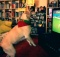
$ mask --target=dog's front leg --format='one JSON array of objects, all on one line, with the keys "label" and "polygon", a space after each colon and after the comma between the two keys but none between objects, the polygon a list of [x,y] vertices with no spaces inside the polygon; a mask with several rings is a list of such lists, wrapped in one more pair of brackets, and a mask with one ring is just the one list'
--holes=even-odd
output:
[{"label": "dog's front leg", "polygon": [[32,46],[32,45],[29,40],[30,39],[26,39],[30,46]]},{"label": "dog's front leg", "polygon": [[27,38],[26,39],[30,46],[33,46],[31,45],[35,46],[36,46],[36,45],[31,38],[31,37]]}]

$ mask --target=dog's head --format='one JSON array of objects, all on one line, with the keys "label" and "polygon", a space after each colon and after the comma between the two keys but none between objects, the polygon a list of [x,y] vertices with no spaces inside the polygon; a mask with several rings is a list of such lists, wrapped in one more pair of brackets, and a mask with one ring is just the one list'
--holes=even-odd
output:
[{"label": "dog's head", "polygon": [[21,18],[23,20],[29,20],[30,14],[30,12],[28,11],[24,11],[24,13],[22,13]]},{"label": "dog's head", "polygon": [[21,19],[24,20],[28,20],[26,13],[24,13],[21,15]]}]

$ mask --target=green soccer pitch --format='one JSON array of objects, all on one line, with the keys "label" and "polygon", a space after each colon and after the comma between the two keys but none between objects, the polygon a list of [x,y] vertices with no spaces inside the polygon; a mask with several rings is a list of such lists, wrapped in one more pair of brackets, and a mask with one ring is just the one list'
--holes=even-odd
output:
[{"label": "green soccer pitch", "polygon": [[60,18],[56,17],[53,17],[52,26],[52,31],[59,33],[60,33]]}]

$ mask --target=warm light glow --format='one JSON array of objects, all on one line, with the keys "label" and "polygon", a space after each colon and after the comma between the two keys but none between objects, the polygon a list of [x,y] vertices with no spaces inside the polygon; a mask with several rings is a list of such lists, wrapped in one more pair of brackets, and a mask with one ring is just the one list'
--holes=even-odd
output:
[{"label": "warm light glow", "polygon": [[34,0],[26,0],[26,5],[29,6],[34,6]]}]

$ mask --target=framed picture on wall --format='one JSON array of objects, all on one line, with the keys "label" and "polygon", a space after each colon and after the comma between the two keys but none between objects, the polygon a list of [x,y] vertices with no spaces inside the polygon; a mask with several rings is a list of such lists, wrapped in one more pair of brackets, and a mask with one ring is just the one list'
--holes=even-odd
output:
[{"label": "framed picture on wall", "polygon": [[58,7],[60,7],[60,0],[58,0]]},{"label": "framed picture on wall", "polygon": [[27,0],[26,3],[27,6],[34,6],[34,0]]},{"label": "framed picture on wall", "polygon": [[48,0],[48,7],[57,7],[58,5],[58,0]]}]

